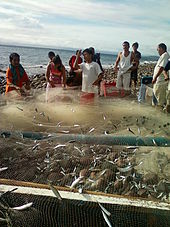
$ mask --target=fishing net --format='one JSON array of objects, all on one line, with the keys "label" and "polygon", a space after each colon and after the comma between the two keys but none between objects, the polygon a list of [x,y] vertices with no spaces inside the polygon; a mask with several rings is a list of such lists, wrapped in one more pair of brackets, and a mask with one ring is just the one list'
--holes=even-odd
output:
[{"label": "fishing net", "polygon": [[[107,226],[170,226],[170,215],[169,194],[170,190],[169,175],[169,157],[168,148],[164,148],[163,153],[160,148],[149,149],[138,147],[118,146],[114,146],[82,144],[71,141],[62,144],[51,138],[39,141],[15,137],[13,138],[0,138],[0,145],[1,149],[0,156],[0,190],[1,194],[0,199],[0,214],[1,226],[31,226],[29,227],[38,226],[42,227],[55,226],[61,226],[65,227],[70,226],[102,227]],[[62,200],[54,194],[49,185],[56,186]],[[111,214],[102,213],[102,209],[99,204],[101,204]],[[12,209],[15,207],[20,207],[20,209]],[[21,206],[26,204],[26,208]],[[14,188],[18,188],[11,192]]]}]

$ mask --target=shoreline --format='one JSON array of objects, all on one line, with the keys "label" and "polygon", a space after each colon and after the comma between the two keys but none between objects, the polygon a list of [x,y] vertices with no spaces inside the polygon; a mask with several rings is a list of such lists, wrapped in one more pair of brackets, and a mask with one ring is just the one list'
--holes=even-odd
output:
[{"label": "shoreline", "polygon": [[[44,73],[40,73],[30,76],[30,81],[31,87],[32,89],[43,90],[46,88],[45,70],[44,69]],[[138,83],[137,87],[141,86],[140,85],[140,81],[142,76],[147,76],[145,75],[152,76],[153,74],[153,72],[155,65],[154,63],[145,63],[139,65],[138,74]],[[104,79],[108,81],[108,82],[111,81],[115,80],[117,77],[113,70],[113,66],[107,67],[109,68],[104,69]],[[0,87],[0,93],[3,94],[5,93],[6,85],[6,75],[1,73],[0,76],[1,80]]]}]

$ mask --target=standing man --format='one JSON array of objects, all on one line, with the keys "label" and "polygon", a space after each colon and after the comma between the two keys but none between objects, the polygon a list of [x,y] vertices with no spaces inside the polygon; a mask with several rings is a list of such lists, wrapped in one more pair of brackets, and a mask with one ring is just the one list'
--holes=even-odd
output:
[{"label": "standing man", "polygon": [[138,68],[141,57],[141,53],[137,50],[139,46],[140,45],[136,42],[132,44],[132,49],[133,49],[132,51],[134,55],[134,61],[132,62],[133,64],[133,68],[131,72],[131,83],[132,81],[134,82],[135,90],[136,90],[137,81],[138,73]]},{"label": "standing man", "polygon": [[168,81],[166,80],[165,79],[163,72],[168,62],[168,60],[170,57],[167,51],[167,47],[164,43],[160,43],[157,48],[157,50],[160,56],[155,67],[153,77],[152,83],[153,85],[153,91],[155,98],[156,96],[157,101],[157,105],[163,107],[166,103],[166,93],[168,85]]},{"label": "standing man", "polygon": [[130,46],[129,42],[125,41],[124,41],[122,45],[123,47],[123,51],[119,53],[115,63],[115,67],[114,68],[117,73],[118,71],[117,80],[117,85],[116,85],[119,90],[120,95],[123,88],[125,92],[125,95],[129,95],[130,93],[130,83],[131,75],[132,63],[134,60],[134,55],[133,53],[129,51]]},{"label": "standing man", "polygon": [[102,72],[98,63],[92,61],[92,53],[88,48],[83,51],[84,61],[86,61],[78,65],[78,60],[81,54],[81,50],[78,51],[74,65],[74,68],[79,69],[82,71],[82,92],[85,94],[91,94],[93,97],[97,92],[98,91],[97,87],[103,76]]}]

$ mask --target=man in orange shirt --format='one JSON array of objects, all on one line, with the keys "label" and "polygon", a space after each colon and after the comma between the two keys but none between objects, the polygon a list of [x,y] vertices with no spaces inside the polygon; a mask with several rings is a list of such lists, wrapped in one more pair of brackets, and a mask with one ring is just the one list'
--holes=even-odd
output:
[{"label": "man in orange shirt", "polygon": [[20,63],[20,56],[16,53],[12,53],[9,57],[10,63],[6,73],[6,82],[7,80],[6,89],[6,93],[7,93],[14,90],[19,91],[21,95],[25,92],[22,91],[24,91],[23,87],[28,90],[30,89],[30,82],[28,77],[24,69]]}]

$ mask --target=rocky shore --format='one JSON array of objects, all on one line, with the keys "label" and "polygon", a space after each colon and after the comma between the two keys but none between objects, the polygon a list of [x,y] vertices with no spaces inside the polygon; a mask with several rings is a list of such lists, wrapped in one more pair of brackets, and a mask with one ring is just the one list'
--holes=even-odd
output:
[{"label": "rocky shore", "polygon": [[[31,87],[32,89],[43,90],[47,87],[46,86],[45,74],[36,74],[30,77]],[[153,71],[155,66],[155,64],[144,64],[139,66],[138,75],[138,83],[140,86],[140,80],[142,76],[149,75],[153,75]],[[113,67],[111,67],[109,68],[104,70],[104,79],[108,81],[113,81],[117,77],[115,73],[114,72]],[[3,94],[5,93],[6,83],[6,76],[3,74],[1,74],[0,77],[1,78],[0,83],[0,93]]]}]

